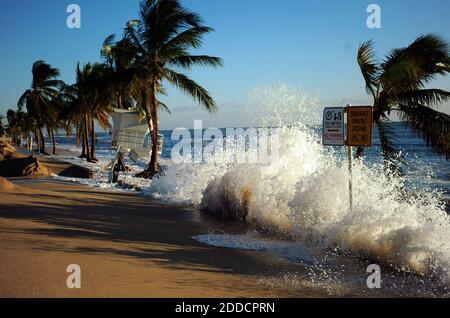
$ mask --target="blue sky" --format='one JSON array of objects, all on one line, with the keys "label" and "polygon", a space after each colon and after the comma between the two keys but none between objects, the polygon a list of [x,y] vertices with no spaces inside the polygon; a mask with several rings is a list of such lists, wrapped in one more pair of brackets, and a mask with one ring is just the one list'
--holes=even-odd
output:
[{"label": "blue sky", "polygon": [[[248,104],[249,94],[254,87],[286,83],[318,99],[321,104],[333,106],[348,102],[355,104],[369,102],[355,59],[357,47],[363,41],[374,39],[380,58],[391,48],[408,45],[417,35],[432,32],[437,33],[450,41],[450,0],[385,0],[308,1],[298,0],[181,0],[187,7],[203,16],[206,25],[216,30],[206,37],[204,47],[198,52],[223,57],[226,66],[221,69],[197,69],[190,72],[191,76],[207,88],[219,103],[220,111],[212,117],[199,109],[189,98],[173,90],[169,90],[169,97],[164,98],[172,108],[173,114],[163,116],[161,122],[163,128],[193,125],[193,119],[204,119],[207,125],[232,126],[244,124],[248,118],[243,115],[238,115],[239,109]],[[31,64],[40,58],[60,69],[62,79],[69,83],[73,82],[76,64],[99,61],[99,52],[104,38],[113,33],[120,34],[127,20],[138,18],[138,0],[23,0],[9,1],[1,0],[0,23],[0,112],[4,114],[8,108],[15,108],[21,94],[31,83]],[[66,7],[72,3],[80,4],[82,28],[78,30],[66,28]],[[367,14],[366,9],[371,2],[380,5],[382,12],[382,29],[369,29],[366,25]],[[450,91],[450,76],[433,82],[434,86]],[[450,105],[446,105],[442,109],[450,113]]]}]

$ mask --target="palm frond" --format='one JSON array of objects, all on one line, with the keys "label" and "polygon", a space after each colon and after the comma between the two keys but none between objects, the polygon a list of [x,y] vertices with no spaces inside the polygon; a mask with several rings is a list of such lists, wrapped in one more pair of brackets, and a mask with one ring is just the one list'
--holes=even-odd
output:
[{"label": "palm frond", "polygon": [[42,84],[41,83],[47,80],[56,78],[60,75],[59,70],[56,68],[51,67],[50,65],[41,60],[34,62],[32,69],[33,81],[33,87],[38,87]]},{"label": "palm frond", "polygon": [[420,70],[414,62],[415,61],[405,59],[394,64],[384,71],[380,76],[380,83],[385,91],[389,93],[395,94],[399,92],[416,89],[416,88],[424,86],[418,80],[420,74]]},{"label": "palm frond", "polygon": [[373,41],[369,41],[360,45],[357,56],[357,61],[359,65],[366,84],[366,91],[371,94],[375,100],[376,96],[377,75],[379,70],[375,59],[375,55],[373,45],[374,47]]},{"label": "palm frond", "polygon": [[207,90],[202,87],[192,80],[185,75],[166,68],[164,71],[164,77],[172,84],[182,90],[186,93],[190,95],[210,112],[214,112],[218,110],[215,102]]},{"label": "palm frond", "polygon": [[104,40],[101,51],[101,55],[103,58],[107,58],[110,57],[111,50],[115,43],[115,34],[111,34]]},{"label": "palm frond", "polygon": [[23,109],[23,106],[25,106],[28,99],[31,93],[31,92],[30,88],[23,93],[19,99],[18,104],[19,111]]},{"label": "palm frond", "polygon": [[166,112],[170,114],[172,113],[169,107],[164,103],[160,101],[159,100],[159,105],[160,109],[165,111]]},{"label": "palm frond", "polygon": [[420,136],[435,153],[443,156],[447,159],[450,159],[450,115],[440,112],[419,103],[409,102],[411,103],[399,105],[401,118],[406,121],[406,122],[413,132]]},{"label": "palm frond", "polygon": [[444,103],[450,99],[450,93],[444,90],[438,89],[422,89],[418,90],[412,90],[400,93],[398,99],[404,104],[411,102],[424,105],[431,106],[435,106]]},{"label": "palm frond", "polygon": [[213,31],[213,29],[208,27],[202,26],[195,26],[197,27],[192,27],[176,35],[165,43],[164,44],[159,53],[163,55],[167,55],[170,57],[169,53],[175,49],[180,49],[197,48],[201,47],[202,43],[202,37],[206,34]]},{"label": "palm frond", "polygon": [[143,42],[143,46],[149,50],[156,48],[161,49],[168,39],[172,38],[181,32],[180,30],[201,25],[202,21],[199,15],[189,11],[182,7],[178,0],[148,0],[141,2],[140,16],[142,21],[139,31],[141,37],[145,39]]},{"label": "palm frond", "polygon": [[170,60],[169,63],[183,68],[188,69],[195,65],[202,66],[220,67],[224,65],[221,59],[217,57],[215,57],[204,55],[200,55],[196,56],[192,55],[185,55],[183,56],[178,56]]},{"label": "palm frond", "polygon": [[[447,42],[438,36],[433,34],[429,34],[418,37],[409,47],[392,50],[381,65],[382,70],[389,73],[400,72],[403,77],[398,79],[400,81],[407,81],[407,85],[412,88],[423,87],[425,84],[439,75],[444,75],[449,72],[449,59],[448,50],[449,46]],[[409,74],[409,78],[404,76]]]},{"label": "palm frond", "polygon": [[439,64],[448,64],[448,60],[449,44],[439,36],[434,34],[426,34],[418,37],[409,47],[405,49],[405,54],[411,56],[419,67],[421,69],[420,80],[427,82],[432,79],[434,79],[436,75],[444,75],[449,72],[448,68],[442,67]]}]

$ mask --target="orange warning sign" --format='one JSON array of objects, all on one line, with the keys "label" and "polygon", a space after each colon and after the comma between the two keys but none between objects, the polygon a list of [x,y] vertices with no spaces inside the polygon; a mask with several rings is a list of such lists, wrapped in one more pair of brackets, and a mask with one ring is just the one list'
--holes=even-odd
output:
[{"label": "orange warning sign", "polygon": [[373,118],[372,107],[362,106],[354,106],[350,107],[347,107],[347,146],[371,146],[372,142],[372,130]]}]

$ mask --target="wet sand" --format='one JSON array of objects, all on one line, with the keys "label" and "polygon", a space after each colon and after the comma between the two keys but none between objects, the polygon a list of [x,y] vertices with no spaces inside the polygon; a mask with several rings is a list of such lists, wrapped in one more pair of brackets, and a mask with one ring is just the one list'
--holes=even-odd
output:
[{"label": "wet sand", "polygon": [[[112,193],[50,178],[10,178],[16,187],[13,192],[0,192],[0,297],[294,297],[310,297],[327,296],[326,290],[306,285],[296,289],[284,284],[267,284],[267,282],[276,281],[286,273],[298,273],[301,278],[305,270],[303,265],[281,260],[272,254],[206,246],[192,239],[194,235],[205,234],[222,226],[193,209],[163,205],[131,193],[118,192]],[[81,268],[81,289],[67,289],[66,284],[68,264],[78,264]]]}]

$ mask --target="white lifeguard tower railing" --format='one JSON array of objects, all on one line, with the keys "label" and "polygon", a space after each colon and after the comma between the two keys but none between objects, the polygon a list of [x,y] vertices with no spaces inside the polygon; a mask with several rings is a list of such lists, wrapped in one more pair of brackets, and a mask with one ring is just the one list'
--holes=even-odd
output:
[{"label": "white lifeguard tower railing", "polygon": [[[132,152],[140,158],[149,162],[152,149],[152,131],[149,130],[145,120],[141,117],[137,111],[116,109],[112,115],[113,125],[112,135],[113,147],[120,147],[121,151]],[[159,133],[158,153],[162,155],[164,136]]]}]

